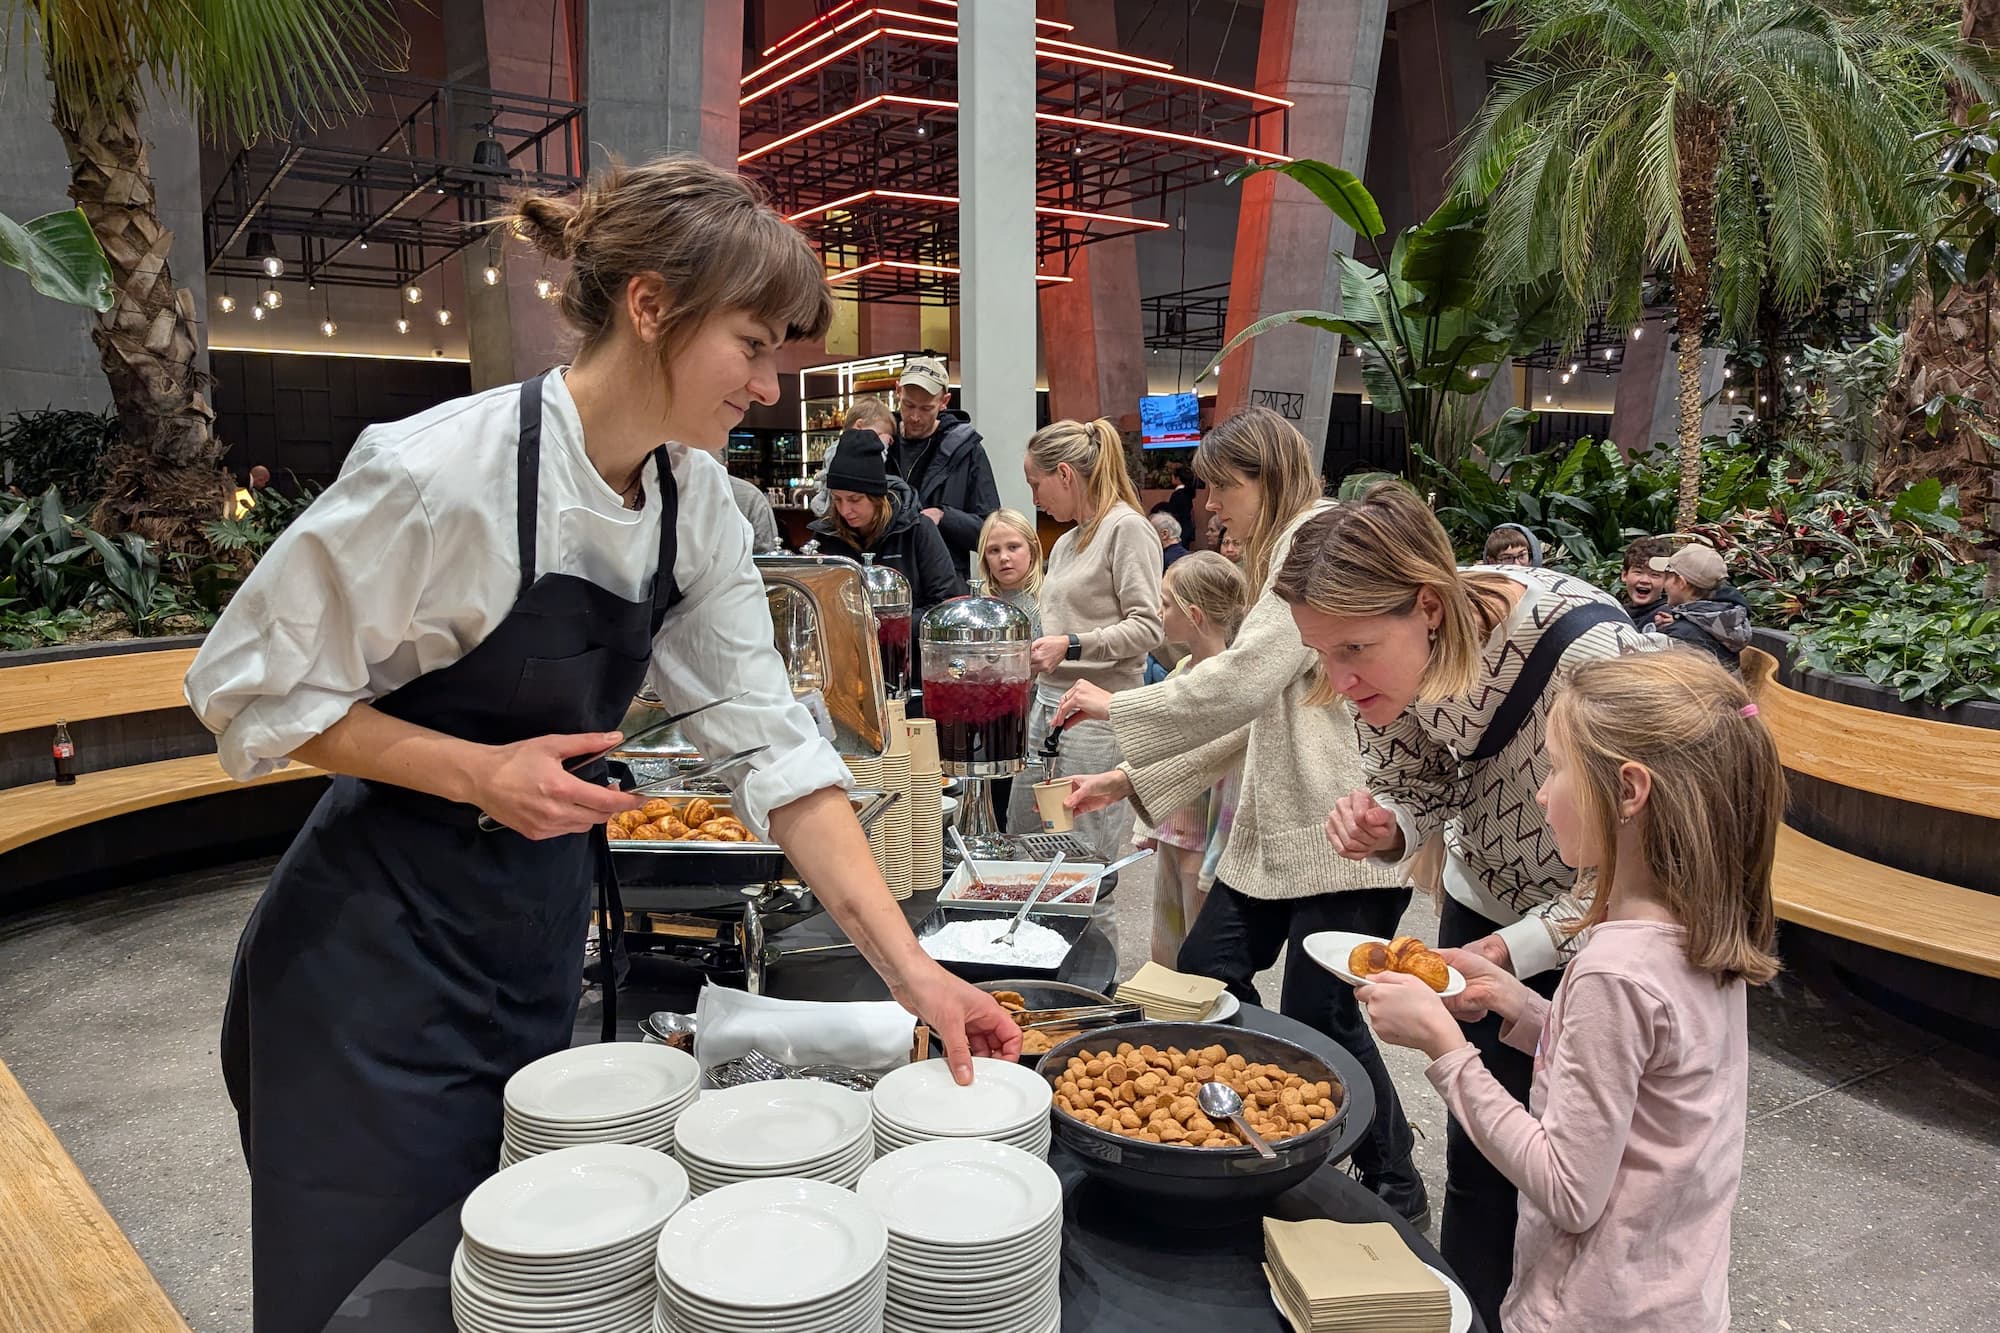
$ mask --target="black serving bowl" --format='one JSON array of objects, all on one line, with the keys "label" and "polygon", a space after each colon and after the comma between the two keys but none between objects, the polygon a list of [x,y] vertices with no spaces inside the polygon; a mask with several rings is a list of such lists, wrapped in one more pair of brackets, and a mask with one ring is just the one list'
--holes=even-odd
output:
[{"label": "black serving bowl", "polygon": [[[1018,962],[988,963],[938,959],[945,969],[960,978],[977,983],[1016,978],[1053,982],[1068,957],[1067,952],[1063,959],[1045,969],[1027,967]],[[993,924],[995,936],[1005,932],[1019,907],[1002,905],[998,911],[966,906],[937,907],[916,924],[915,931],[919,941],[951,922],[974,920]],[[1072,951],[1092,925],[1090,916],[1049,916],[1036,919],[1035,924],[1053,930],[1067,940]]]},{"label": "black serving bowl", "polygon": [[1186,1148],[1128,1138],[1086,1124],[1051,1104],[1054,1140],[1075,1153],[1087,1174],[1117,1188],[1177,1201],[1224,1205],[1255,1205],[1304,1181],[1326,1162],[1350,1107],[1345,1082],[1332,1066],[1303,1046],[1261,1032],[1217,1024],[1138,1022],[1089,1030],[1060,1043],[1042,1057],[1039,1070],[1053,1089],[1068,1059],[1082,1051],[1115,1049],[1120,1043],[1198,1049],[1217,1044],[1253,1063],[1275,1064],[1310,1081],[1332,1083],[1337,1104],[1335,1117],[1305,1134],[1271,1144],[1276,1158],[1266,1160],[1253,1147]]},{"label": "black serving bowl", "polygon": [[1110,997],[1084,987],[1065,982],[1023,977],[1009,977],[978,982],[979,988],[990,993],[1011,991],[1021,995],[1028,1008],[1034,1010],[1069,1008],[1112,1003]]}]

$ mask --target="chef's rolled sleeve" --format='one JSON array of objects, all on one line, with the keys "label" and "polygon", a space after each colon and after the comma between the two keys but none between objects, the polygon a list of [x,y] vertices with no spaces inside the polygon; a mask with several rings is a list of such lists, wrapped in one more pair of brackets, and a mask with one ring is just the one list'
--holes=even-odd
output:
[{"label": "chef's rolled sleeve", "polygon": [[851,790],[852,777],[844,762],[820,735],[808,710],[794,699],[784,664],[774,645],[765,586],[751,556],[748,527],[739,523],[719,527],[712,559],[702,565],[656,639],[649,681],[670,712],[692,708],[722,696],[744,691],[744,697],[690,718],[683,729],[705,756],[718,757],[765,744],[770,748],[747,764],[747,774],[726,774],[737,794],[739,818],[761,837],[768,834],[770,812],[827,787]]}]

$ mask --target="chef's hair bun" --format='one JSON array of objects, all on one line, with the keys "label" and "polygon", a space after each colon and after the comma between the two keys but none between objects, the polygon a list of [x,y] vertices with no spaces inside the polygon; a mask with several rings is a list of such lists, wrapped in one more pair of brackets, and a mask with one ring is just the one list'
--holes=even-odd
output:
[{"label": "chef's hair bun", "polygon": [[529,195],[517,201],[512,220],[516,231],[539,252],[553,259],[564,261],[571,259],[574,253],[574,240],[571,231],[581,212],[573,201],[549,195]]}]

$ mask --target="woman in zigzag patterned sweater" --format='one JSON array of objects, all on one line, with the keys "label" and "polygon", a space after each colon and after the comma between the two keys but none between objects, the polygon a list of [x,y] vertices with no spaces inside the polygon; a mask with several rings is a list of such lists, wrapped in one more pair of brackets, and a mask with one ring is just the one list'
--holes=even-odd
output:
[{"label": "woman in zigzag patterned sweater", "polygon": [[[1357,715],[1366,788],[1342,797],[1327,820],[1327,838],[1348,859],[1403,866],[1438,837],[1444,850],[1440,947],[1466,947],[1512,970],[1544,994],[1552,993],[1582,912],[1572,896],[1575,873],[1563,865],[1535,798],[1550,768],[1544,742],[1548,708],[1566,675],[1582,662],[1652,649],[1612,596],[1580,580],[1543,568],[1458,568],[1449,538],[1433,514],[1407,485],[1386,482],[1302,528],[1272,590],[1291,605],[1304,642],[1317,652],[1330,690],[1344,696]],[[1440,1249],[1493,1329],[1511,1277],[1517,1193],[1454,1120],[1447,1128],[1448,1178]],[[1525,1105],[1533,1061],[1499,1042],[1499,1020],[1490,1016],[1465,1028],[1491,1071]]]}]

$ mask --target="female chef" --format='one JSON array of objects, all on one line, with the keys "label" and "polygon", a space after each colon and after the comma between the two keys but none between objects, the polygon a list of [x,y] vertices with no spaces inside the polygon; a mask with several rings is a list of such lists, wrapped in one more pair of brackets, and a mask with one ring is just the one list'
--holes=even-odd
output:
[{"label": "female chef", "polygon": [[[988,994],[952,977],[923,953],[881,879],[843,791],[848,773],[789,692],[745,526],[714,458],[751,403],[776,401],[779,345],[823,334],[832,310],[822,266],[800,235],[735,176],[693,158],[671,158],[603,175],[572,201],[531,196],[511,221],[520,236],[572,266],[561,302],[582,343],[573,365],[363,431],[337,480],[261,560],[201,649],[185,686],[231,774],[247,780],[295,758],[338,775],[272,876],[239,944],[222,1032],[222,1060],[252,1177],[254,1316],[257,1333],[318,1333],[351,1288],[412,1231],[491,1172],[499,1146],[504,1081],[524,1064],[571,1044],[601,825],[642,801],[604,786],[602,765],[572,777],[562,761],[601,751],[644,682],[675,711],[743,690],[748,696],[688,721],[690,737],[709,755],[768,745],[740,783],[737,808],[752,828],[767,828],[901,1002],[940,1032],[960,1081],[970,1080],[969,1052],[1016,1054],[1020,1035]],[[479,811],[506,827],[481,833]]]}]

